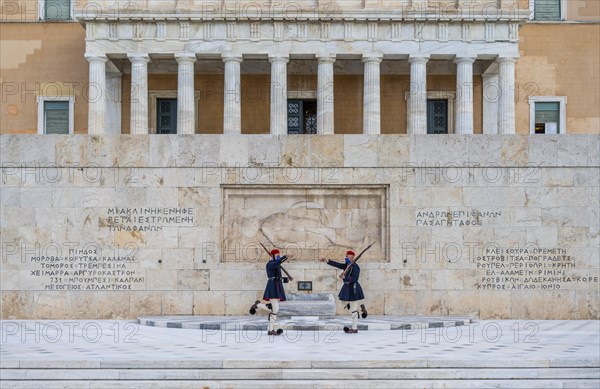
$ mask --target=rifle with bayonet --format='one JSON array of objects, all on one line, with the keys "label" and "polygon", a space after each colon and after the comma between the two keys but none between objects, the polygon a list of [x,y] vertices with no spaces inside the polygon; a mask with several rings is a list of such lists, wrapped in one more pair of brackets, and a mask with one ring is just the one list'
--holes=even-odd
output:
[{"label": "rifle with bayonet", "polygon": [[351,267],[353,265],[358,261],[363,254],[375,244],[375,242],[373,242],[358,254],[358,256],[356,256],[346,268],[340,275],[339,277],[340,279],[344,279],[344,278]]},{"label": "rifle with bayonet", "polygon": [[[288,276],[289,280],[289,281],[293,281],[293,277],[280,265],[281,270]],[[269,257],[271,257],[271,253],[270,252],[261,241],[260,243],[263,248],[267,253]],[[287,260],[287,256],[283,256],[285,257],[281,260],[281,263],[285,262]]]}]

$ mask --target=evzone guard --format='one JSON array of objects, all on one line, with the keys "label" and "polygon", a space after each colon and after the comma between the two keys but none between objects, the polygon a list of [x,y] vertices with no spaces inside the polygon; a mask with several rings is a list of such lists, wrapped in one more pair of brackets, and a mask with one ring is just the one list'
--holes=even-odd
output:
[{"label": "evzone guard", "polygon": [[[343,270],[339,277],[344,281],[343,285],[338,295],[340,301],[346,302],[345,308],[349,310],[351,314],[352,322],[351,328],[343,327],[346,333],[358,333],[359,302],[365,298],[362,288],[359,282],[360,272],[360,268],[356,262],[373,244],[371,244],[356,257],[354,251],[350,250],[346,252],[345,262],[341,263],[323,258],[321,260],[329,265],[337,268]],[[361,304],[362,318],[365,318],[369,315],[363,303]]]},{"label": "evzone guard", "polygon": [[268,335],[281,335],[284,331],[280,328],[275,331],[274,327],[277,321],[277,314],[279,310],[279,302],[287,301],[282,283],[288,283],[288,278],[282,276],[282,269],[288,276],[290,281],[294,280],[281,265],[288,259],[292,259],[294,255],[290,255],[281,257],[279,249],[274,249],[269,252],[271,258],[266,265],[266,271],[268,279],[262,300],[268,301],[268,303],[261,303],[259,299],[253,304],[249,310],[250,314],[255,315],[257,308],[268,312]]}]

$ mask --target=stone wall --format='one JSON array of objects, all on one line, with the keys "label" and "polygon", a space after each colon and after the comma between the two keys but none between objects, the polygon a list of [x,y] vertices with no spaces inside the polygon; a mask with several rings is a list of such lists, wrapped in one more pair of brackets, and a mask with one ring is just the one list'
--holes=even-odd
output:
[{"label": "stone wall", "polygon": [[[299,281],[312,281],[313,291],[338,293],[340,272],[317,261],[323,255],[341,260],[344,248],[352,245],[358,251],[374,237],[377,242],[372,252],[361,260],[361,279],[370,313],[397,315],[473,315],[480,318],[599,319],[600,136],[594,135],[527,136],[406,136],[398,135],[268,136],[179,135],[173,136],[50,136],[10,135],[1,137],[1,314],[3,319],[132,318],[145,314],[246,314],[249,304],[263,294],[265,257],[255,238],[283,246],[299,256],[285,267]],[[304,204],[285,207],[286,201],[298,195],[298,190],[306,190]],[[271,224],[260,235],[252,218],[258,215]],[[287,284],[287,291],[296,291],[297,283]],[[336,236],[332,247],[324,237]],[[272,210],[262,215],[261,205]],[[276,213],[292,208],[284,217]]]}]

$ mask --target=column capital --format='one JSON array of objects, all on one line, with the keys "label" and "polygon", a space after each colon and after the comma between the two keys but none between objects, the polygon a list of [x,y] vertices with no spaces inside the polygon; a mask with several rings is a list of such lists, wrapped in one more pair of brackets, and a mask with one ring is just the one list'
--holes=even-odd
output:
[{"label": "column capital", "polygon": [[516,63],[518,58],[517,57],[503,56],[499,56],[496,60],[497,63]]},{"label": "column capital", "polygon": [[108,57],[104,54],[87,54],[86,52],[85,57],[88,62],[104,62],[104,63],[108,62]]},{"label": "column capital", "polygon": [[272,63],[288,63],[289,61],[289,55],[285,54],[270,54],[268,55],[269,59],[269,62]]},{"label": "column capital", "polygon": [[225,63],[232,62],[241,63],[243,62],[243,58],[242,55],[238,55],[229,53],[227,54],[222,54],[222,59]]},{"label": "column capital", "polygon": [[465,56],[456,56],[455,60],[454,58],[454,63],[466,63],[473,64],[476,60],[476,58],[475,57]]},{"label": "column capital", "polygon": [[336,54],[317,54],[316,57],[318,61],[318,63],[335,63],[336,61]]},{"label": "column capital", "polygon": [[365,63],[370,63],[374,62],[377,63],[381,63],[383,60],[383,54],[371,53],[367,54],[363,54],[362,62]]},{"label": "column capital", "polygon": [[429,55],[424,55],[412,56],[412,54],[409,58],[408,62],[412,64],[413,63],[426,63],[429,61],[430,57]]},{"label": "column capital", "polygon": [[147,63],[150,62],[150,58],[148,54],[146,53],[128,53],[127,56],[129,60],[133,63],[134,62],[143,62]]},{"label": "column capital", "polygon": [[174,56],[177,62],[179,63],[183,63],[187,62],[194,63],[197,61],[196,54],[194,53],[176,53]]}]

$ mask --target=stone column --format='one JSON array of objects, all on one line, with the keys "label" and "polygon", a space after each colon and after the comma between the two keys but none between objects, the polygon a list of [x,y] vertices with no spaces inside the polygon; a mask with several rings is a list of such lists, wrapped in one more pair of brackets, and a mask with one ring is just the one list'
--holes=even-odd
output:
[{"label": "stone column", "polygon": [[241,134],[241,78],[240,65],[243,60],[242,56],[227,55],[223,54],[222,58],[225,63],[224,91],[224,134]]},{"label": "stone column", "polygon": [[334,64],[336,59],[335,55],[323,55],[317,56],[318,60],[318,79],[317,102],[317,123],[318,134],[323,134],[325,135],[334,134]]},{"label": "stone column", "polygon": [[287,134],[287,64],[289,61],[289,57],[282,55],[270,55],[269,60],[271,64],[271,91],[270,114],[270,132],[274,135],[282,135]]},{"label": "stone column", "polygon": [[499,92],[500,92],[498,108],[498,134],[515,134],[515,68],[516,58],[512,57],[501,57],[497,59],[499,66]]},{"label": "stone column", "polygon": [[88,134],[93,135],[102,135],[106,133],[106,96],[107,92],[106,83],[106,65],[108,58],[104,55],[85,54],[85,58],[89,61],[89,83],[88,94],[89,98],[88,105]]},{"label": "stone column", "polygon": [[457,85],[456,106],[455,129],[455,134],[474,134],[473,101],[473,64],[476,58],[468,57],[458,57],[454,60],[457,65]]},{"label": "stone column", "polygon": [[410,77],[410,93],[408,103],[408,134],[427,134],[427,84],[426,79],[427,75],[426,68],[426,64],[430,58],[422,56],[420,57],[409,57],[409,63],[411,64]]},{"label": "stone column", "polygon": [[149,127],[148,120],[148,64],[150,61],[149,55],[144,53],[139,54],[127,54],[132,65],[131,72],[131,102],[130,125],[130,134],[148,134]]},{"label": "stone column", "polygon": [[381,113],[380,90],[380,65],[383,59],[382,55],[369,55],[363,57],[362,61],[364,64],[364,89],[363,112],[363,134],[372,135],[381,133]]},{"label": "stone column", "polygon": [[193,53],[181,53],[175,55],[178,65],[178,97],[177,104],[178,108],[177,117],[177,134],[195,134],[195,109],[194,82],[194,64],[196,61],[196,55]]},{"label": "stone column", "polygon": [[499,91],[499,77],[497,73],[486,73],[482,74],[483,84],[483,134],[498,134],[498,103],[500,94]]}]

